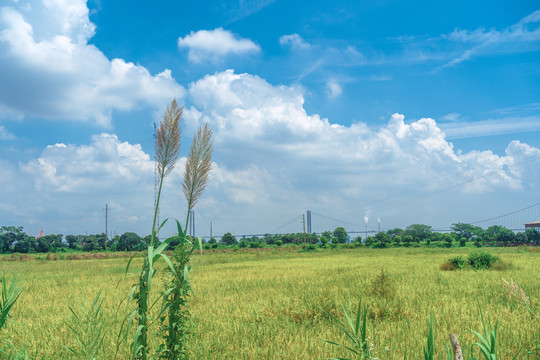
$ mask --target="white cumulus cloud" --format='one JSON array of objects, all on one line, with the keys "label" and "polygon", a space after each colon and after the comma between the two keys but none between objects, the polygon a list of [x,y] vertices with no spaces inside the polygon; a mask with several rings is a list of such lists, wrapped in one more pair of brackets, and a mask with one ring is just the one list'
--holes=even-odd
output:
[{"label": "white cumulus cloud", "polygon": [[200,30],[196,32],[192,31],[190,34],[178,39],[178,48],[188,48],[188,56],[189,60],[196,63],[207,62],[215,62],[220,60],[224,57],[231,54],[235,55],[256,53],[261,50],[259,46],[250,39],[239,38],[231,32],[222,28],[217,28],[213,30]]},{"label": "white cumulus cloud", "polygon": [[[384,219],[384,226],[406,226],[412,223],[427,223],[434,226],[483,219],[519,208],[537,191],[540,175],[537,164],[540,159],[540,149],[515,141],[511,142],[503,155],[489,151],[461,151],[455,148],[437,122],[429,117],[408,122],[403,114],[393,114],[386,123],[373,128],[360,121],[347,126],[336,124],[316,114],[309,114],[304,107],[303,88],[295,86],[274,85],[259,77],[230,70],[206,76],[191,84],[187,91],[185,117],[187,134],[203,123],[208,123],[215,133],[215,164],[207,190],[196,209],[198,234],[207,234],[210,220],[215,234],[227,232],[250,234],[277,231],[301,231],[301,220],[289,222],[307,209],[355,223],[362,223],[363,216]],[[63,230],[58,231],[76,233],[83,225],[101,229],[102,209],[107,202],[112,208],[113,230],[147,233],[151,220],[153,197],[153,163],[139,145],[126,142],[111,134],[93,135],[90,145],[78,145],[60,142],[46,147],[39,156],[18,166],[6,160],[0,160],[3,171],[0,186],[3,190],[0,217],[13,224],[39,223],[50,221]],[[185,209],[180,188],[185,158],[181,158],[174,172],[167,178],[161,210],[162,217],[183,218]],[[279,228],[285,222],[289,228]]]},{"label": "white cumulus cloud", "polygon": [[130,110],[137,106],[146,105],[161,107],[173,97],[182,97],[184,89],[172,78],[170,71],[166,69],[157,75],[152,75],[145,67],[120,59],[109,59],[96,47],[88,43],[96,31],[96,27],[89,19],[86,1],[35,1],[25,4],[17,3],[0,7],[0,65],[3,74],[0,86],[0,107],[6,108],[8,113],[14,113],[20,116],[35,116],[60,119],[91,120],[105,126],[110,125],[112,110]]}]

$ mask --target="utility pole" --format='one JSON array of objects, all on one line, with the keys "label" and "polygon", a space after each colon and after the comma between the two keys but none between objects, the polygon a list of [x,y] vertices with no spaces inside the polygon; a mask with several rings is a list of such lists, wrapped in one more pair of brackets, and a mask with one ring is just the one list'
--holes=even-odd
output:
[{"label": "utility pole", "polygon": [[108,234],[108,204],[106,204],[105,213],[105,241],[104,248],[106,251],[107,246]]},{"label": "utility pole", "polygon": [[306,246],[306,236],[305,219],[305,214],[302,214],[303,222],[303,228],[304,244],[304,249]]},{"label": "utility pole", "polygon": [[312,233],[312,229],[311,216],[311,212],[309,209],[307,212],[307,231],[310,235]]}]

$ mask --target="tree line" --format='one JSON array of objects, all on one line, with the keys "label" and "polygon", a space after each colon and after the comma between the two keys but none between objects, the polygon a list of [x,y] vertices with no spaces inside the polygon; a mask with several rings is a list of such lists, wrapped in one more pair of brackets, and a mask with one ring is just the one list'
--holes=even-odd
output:
[{"label": "tree line", "polygon": [[[333,231],[326,231],[320,234],[308,233],[266,234],[260,237],[255,236],[238,239],[229,232],[224,234],[219,240],[213,237],[203,243],[203,247],[207,249],[228,247],[249,248],[255,248],[267,246],[280,246],[288,244],[317,244],[324,247],[330,244],[344,244],[350,242],[359,246],[376,247],[403,246],[413,246],[420,243],[451,247],[456,245],[461,246],[471,243],[477,246],[504,246],[522,244],[535,244],[540,245],[540,232],[532,227],[518,233],[497,224],[484,229],[482,227],[466,223],[454,223],[451,228],[451,232],[444,233],[433,231],[432,226],[421,224],[411,224],[404,229],[395,228],[362,238],[361,236],[351,237],[343,227],[338,227]],[[133,232],[129,232],[107,239],[104,233],[87,235],[69,235],[55,234],[36,237],[25,234],[23,227],[3,226],[0,229],[0,253],[43,253],[73,250],[90,252],[95,251],[142,251],[147,248],[150,241],[150,235],[142,237]],[[176,244],[172,243],[168,246],[172,250]]]}]

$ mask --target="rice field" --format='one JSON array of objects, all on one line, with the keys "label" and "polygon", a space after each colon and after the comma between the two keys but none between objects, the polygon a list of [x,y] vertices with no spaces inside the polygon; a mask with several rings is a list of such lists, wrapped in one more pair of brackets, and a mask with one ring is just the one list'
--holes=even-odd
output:
[{"label": "rice field", "polygon": [[[412,359],[420,359],[425,345],[430,313],[434,314],[436,359],[444,359],[449,333],[458,333],[461,342],[470,345],[476,340],[470,330],[480,331],[482,327],[479,307],[490,316],[492,324],[498,323],[499,359],[510,359],[519,351],[518,359],[539,359],[540,353],[534,351],[540,344],[540,323],[529,311],[508,295],[500,278],[512,279],[526,292],[534,312],[540,314],[540,253],[514,249],[494,249],[511,267],[505,270],[459,271],[441,271],[439,265],[454,256],[467,254],[471,249],[360,249],[320,250],[315,252],[281,251],[243,251],[205,254],[203,258],[193,257],[191,308],[194,334],[189,345],[192,359],[321,359],[348,354],[320,340],[347,342],[341,332],[326,320],[323,310],[341,317],[340,301],[351,299],[355,304],[361,298],[368,308],[368,338],[377,359],[402,359],[405,352]],[[77,298],[91,301],[100,290],[104,296],[105,339],[100,359],[128,359],[127,346],[118,336],[123,317],[129,312],[124,301],[140,270],[142,259],[135,258],[130,271],[125,277],[127,258],[116,259],[0,261],[0,271],[10,280],[16,275],[25,289],[12,311],[12,319],[0,335],[2,341],[9,339],[18,349],[25,348],[32,358],[59,359],[74,359],[67,347],[78,347],[66,323],[70,320],[69,306],[73,306]]]}]

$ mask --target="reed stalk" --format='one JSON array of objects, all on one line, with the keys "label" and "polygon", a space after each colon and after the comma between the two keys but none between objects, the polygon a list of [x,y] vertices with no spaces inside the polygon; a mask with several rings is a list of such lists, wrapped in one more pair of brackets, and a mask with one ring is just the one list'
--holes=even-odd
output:
[{"label": "reed stalk", "polygon": [[209,179],[209,174],[212,167],[212,156],[213,148],[212,131],[206,126],[200,127],[194,137],[186,163],[182,188],[187,204],[187,212],[184,229],[177,220],[178,234],[176,240],[178,244],[173,251],[173,269],[170,273],[170,279],[163,293],[165,304],[164,308],[168,308],[168,316],[162,318],[164,347],[160,357],[164,359],[176,360],[188,358],[187,345],[190,333],[190,313],[188,301],[191,293],[191,288],[189,280],[190,262],[191,257],[196,248],[195,239],[202,254],[202,242],[200,238],[194,239],[187,236],[186,232],[189,222],[190,213],[198,201],[206,187]]},{"label": "reed stalk", "polygon": [[[160,258],[164,259],[173,273],[174,271],[171,261],[164,252],[169,242],[165,241],[155,249],[154,247],[156,237],[166,220],[156,229],[157,216],[164,178],[171,173],[179,156],[181,133],[179,123],[183,112],[183,108],[178,107],[177,101],[175,98],[167,108],[156,132],[155,145],[155,159],[158,170],[159,186],[154,212],[151,239],[139,278],[138,284],[134,285],[130,293],[132,298],[136,301],[137,306],[128,317],[126,331],[130,331],[132,320],[137,319],[137,327],[134,334],[131,349],[131,359],[147,360],[150,352],[148,341],[148,328],[151,321],[150,312],[152,308],[150,295],[151,291],[152,280],[156,273],[155,264]],[[126,268],[126,275],[129,268],[132,258]]]}]

